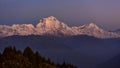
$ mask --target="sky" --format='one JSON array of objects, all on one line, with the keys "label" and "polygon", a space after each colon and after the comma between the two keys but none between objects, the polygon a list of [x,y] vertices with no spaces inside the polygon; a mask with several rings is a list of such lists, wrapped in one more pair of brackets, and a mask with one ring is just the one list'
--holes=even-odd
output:
[{"label": "sky", "polygon": [[77,26],[90,23],[91,22],[93,22],[99,26],[107,30],[112,30],[119,29],[120,27],[120,0],[0,0],[0,24],[10,25],[15,24],[28,24],[30,23],[36,25],[39,21],[41,19],[45,17],[54,16],[60,20],[60,21],[64,22],[70,26]]}]

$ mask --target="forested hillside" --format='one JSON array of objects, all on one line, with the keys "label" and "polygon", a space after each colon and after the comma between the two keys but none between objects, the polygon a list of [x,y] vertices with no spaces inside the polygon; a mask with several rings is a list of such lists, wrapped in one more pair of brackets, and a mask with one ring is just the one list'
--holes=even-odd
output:
[{"label": "forested hillside", "polygon": [[0,68],[77,68],[76,66],[69,64],[67,64],[64,62],[61,64],[56,63],[52,62],[48,57],[47,59],[42,56],[37,52],[34,53],[30,47],[26,47],[22,53],[20,50],[16,50],[16,48],[14,47],[9,47],[11,46],[7,47],[6,47],[3,52],[4,53],[0,53]]}]

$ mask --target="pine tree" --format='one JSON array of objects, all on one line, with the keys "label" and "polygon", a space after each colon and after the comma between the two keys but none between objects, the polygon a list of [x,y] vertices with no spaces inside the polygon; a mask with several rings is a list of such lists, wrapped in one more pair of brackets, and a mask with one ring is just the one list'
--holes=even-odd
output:
[{"label": "pine tree", "polygon": [[15,52],[11,46],[8,47],[7,46],[4,50],[3,55],[3,57],[4,55],[3,60],[5,56],[6,58],[4,59],[10,60],[8,59],[13,59],[15,57],[13,57],[15,54]]},{"label": "pine tree", "polygon": [[24,56],[28,58],[31,63],[32,63],[34,68],[38,67],[37,66],[36,62],[35,55],[31,48],[30,47],[26,47],[23,53]]},{"label": "pine tree", "polygon": [[24,57],[21,51],[16,51],[16,48],[8,47],[6,47],[3,53],[3,54],[0,59],[1,59],[0,64],[0,68],[33,68],[32,65],[26,57]]},{"label": "pine tree", "polygon": [[40,67],[41,68],[40,66],[43,62],[42,61],[43,59],[41,55],[37,52],[35,54],[36,63],[38,68]]},{"label": "pine tree", "polygon": [[0,59],[2,55],[0,51]]}]

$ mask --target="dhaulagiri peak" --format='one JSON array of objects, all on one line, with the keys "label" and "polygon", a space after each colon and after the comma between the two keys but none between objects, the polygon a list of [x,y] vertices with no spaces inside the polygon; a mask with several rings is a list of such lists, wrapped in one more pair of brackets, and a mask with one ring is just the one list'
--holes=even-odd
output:
[{"label": "dhaulagiri peak", "polygon": [[[45,23],[47,25],[53,24],[52,25],[56,23],[61,24],[59,23],[63,23],[64,22],[60,22],[57,18],[53,16],[49,16],[49,17],[44,18],[40,20],[40,22],[36,25],[42,24],[40,23]],[[87,26],[94,27],[99,27],[93,22],[88,23],[90,24],[86,24]]]},{"label": "dhaulagiri peak", "polygon": [[61,23],[57,18],[53,16],[49,16],[49,17],[41,19],[40,22],[35,26],[39,28],[39,27],[43,27],[43,26],[48,28],[53,27],[54,29],[54,26],[58,27]]},{"label": "dhaulagiri peak", "polygon": [[13,24],[12,26],[4,25],[0,25],[0,37],[3,37],[15,35],[43,35],[45,34],[58,36],[60,35],[69,36],[80,35],[84,35],[93,36],[99,38],[115,38],[120,37],[120,34],[114,33],[116,32],[111,32],[104,30],[103,29],[98,27],[95,23],[92,22],[88,24],[85,24],[81,26],[76,27],[78,26],[73,26],[71,27],[64,23],[60,21],[55,17],[54,16],[50,16],[45,18],[44,18],[40,20],[40,21],[36,26],[35,28],[33,25],[34,24]]}]

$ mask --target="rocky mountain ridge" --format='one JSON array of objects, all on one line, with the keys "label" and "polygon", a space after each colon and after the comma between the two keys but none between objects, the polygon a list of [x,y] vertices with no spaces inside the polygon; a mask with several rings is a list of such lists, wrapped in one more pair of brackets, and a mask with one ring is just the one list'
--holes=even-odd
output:
[{"label": "rocky mountain ridge", "polygon": [[10,26],[6,25],[0,25],[0,37],[3,37],[17,35],[26,35],[24,36],[29,35],[46,35],[61,36],[67,36],[80,35],[84,35],[93,36],[99,38],[116,38],[120,37],[120,35],[114,32],[111,32],[104,30],[96,25],[96,24],[93,23],[87,24],[81,26],[75,27],[77,26],[70,27],[64,23],[62,22],[61,22],[53,16],[52,16],[45,18],[41,19],[39,23],[35,26],[31,24],[14,24]]}]

